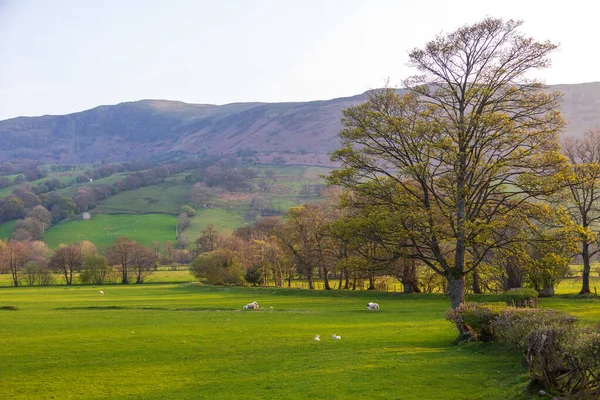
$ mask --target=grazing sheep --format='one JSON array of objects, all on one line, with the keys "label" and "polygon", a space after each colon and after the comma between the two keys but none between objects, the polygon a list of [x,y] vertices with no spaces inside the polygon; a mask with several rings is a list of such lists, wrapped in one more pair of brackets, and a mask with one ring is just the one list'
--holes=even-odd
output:
[{"label": "grazing sheep", "polygon": [[243,307],[244,310],[249,309],[259,309],[259,304],[255,301],[253,302],[248,304]]},{"label": "grazing sheep", "polygon": [[320,341],[320,335],[316,335],[314,339],[316,341]]},{"label": "grazing sheep", "polygon": [[103,291],[99,291],[98,294],[102,296],[104,295],[104,292]]},{"label": "grazing sheep", "polygon": [[380,307],[378,303],[370,302],[367,304],[367,308],[371,311],[379,311]]},{"label": "grazing sheep", "polygon": [[341,336],[334,334],[332,336],[333,341],[334,340],[340,340],[341,338]]}]

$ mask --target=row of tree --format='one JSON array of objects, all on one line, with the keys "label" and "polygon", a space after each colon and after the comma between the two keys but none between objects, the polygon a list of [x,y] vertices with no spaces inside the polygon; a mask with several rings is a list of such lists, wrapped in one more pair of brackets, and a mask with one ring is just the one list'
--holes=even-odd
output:
[{"label": "row of tree", "polygon": [[176,250],[171,242],[161,244],[156,241],[152,247],[147,247],[126,237],[119,237],[101,255],[91,242],[85,241],[60,246],[53,251],[45,243],[40,241],[20,240],[0,241],[0,273],[10,273],[14,287],[24,283],[30,285],[48,285],[54,282],[54,273],[60,274],[63,278],[66,285],[73,285],[75,277],[79,276],[79,281],[84,284],[98,284],[119,282],[125,284],[132,283],[141,284],[157,269],[158,265],[170,265],[191,262],[191,256],[186,250]]}]

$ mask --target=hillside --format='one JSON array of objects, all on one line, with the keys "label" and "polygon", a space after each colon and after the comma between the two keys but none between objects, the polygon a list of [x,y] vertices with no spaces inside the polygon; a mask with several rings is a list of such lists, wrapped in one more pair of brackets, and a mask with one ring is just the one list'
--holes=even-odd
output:
[{"label": "hillside", "polygon": [[[257,162],[270,163],[276,161],[297,164],[330,165],[328,153],[337,148],[341,114],[345,108],[365,101],[367,97],[365,93],[357,96],[321,101],[286,103],[237,103],[224,105],[196,104],[159,100],[144,100],[108,106],[101,106],[82,112],[59,116],[21,117],[0,121],[0,142],[4,145],[0,154],[0,162],[18,159],[31,159],[46,163],[86,163],[127,161],[132,159],[152,157],[159,159],[172,158],[184,154],[203,154],[212,155],[234,154],[250,157]],[[557,85],[550,88],[564,92],[563,113],[568,123],[564,135],[578,135],[590,127],[600,124],[600,82],[570,85]]]}]

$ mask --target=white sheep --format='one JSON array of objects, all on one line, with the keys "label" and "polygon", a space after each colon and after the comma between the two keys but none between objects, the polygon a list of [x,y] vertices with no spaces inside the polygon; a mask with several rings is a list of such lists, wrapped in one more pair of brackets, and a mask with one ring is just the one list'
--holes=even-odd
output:
[{"label": "white sheep", "polygon": [[104,295],[104,292],[103,291],[99,291],[98,294],[102,296]]},{"label": "white sheep", "polygon": [[334,340],[340,340],[341,338],[341,336],[334,334],[332,336],[333,341]]},{"label": "white sheep", "polygon": [[255,301],[253,302],[248,304],[243,307],[244,310],[249,309],[259,309],[259,304]]},{"label": "white sheep", "polygon": [[378,303],[370,302],[367,304],[367,308],[371,311],[379,311],[380,307]]},{"label": "white sheep", "polygon": [[320,341],[320,335],[316,335],[314,339],[316,341]]}]

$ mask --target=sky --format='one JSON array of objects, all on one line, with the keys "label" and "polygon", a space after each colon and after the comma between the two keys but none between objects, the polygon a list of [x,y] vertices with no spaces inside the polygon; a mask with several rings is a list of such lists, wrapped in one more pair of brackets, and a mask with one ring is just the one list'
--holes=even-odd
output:
[{"label": "sky", "polygon": [[557,3],[550,0],[505,0],[501,1],[469,0],[211,0],[0,0],[0,120],[16,117],[71,113],[103,105],[143,99],[179,100],[189,103],[276,102],[321,100],[354,95],[386,85],[401,87],[404,79],[417,72],[406,66],[409,51],[423,46],[437,35],[451,32],[463,25],[475,23],[488,16],[523,20],[522,32],[539,40],[549,40],[561,46],[552,56],[552,67],[535,75],[550,84],[600,81],[600,56],[597,31],[600,6],[590,0],[573,0]]}]

